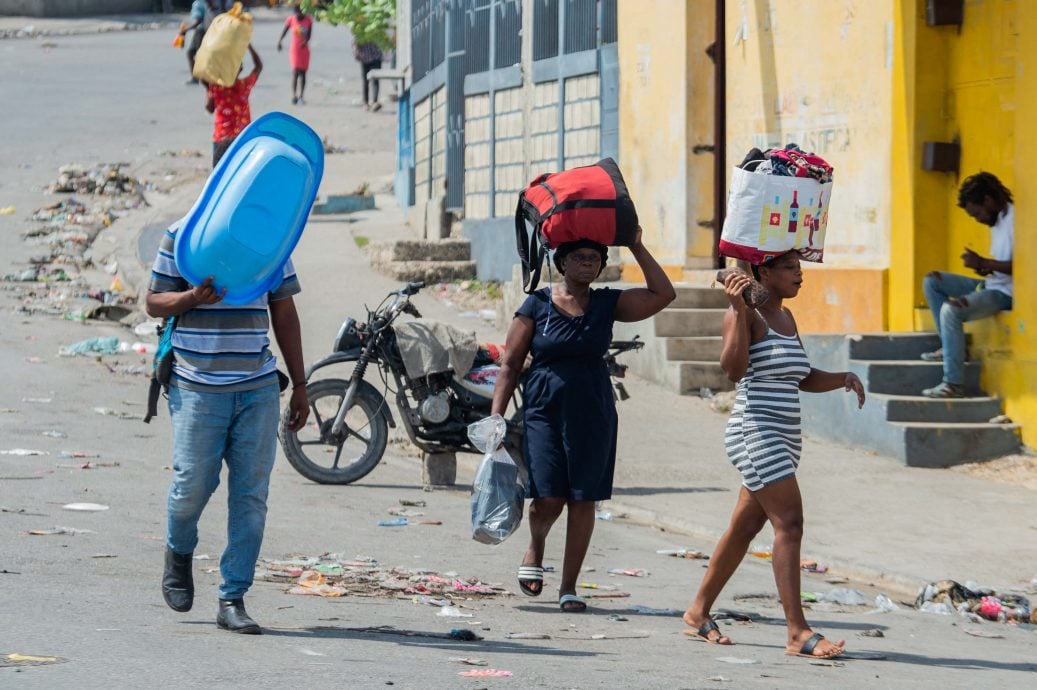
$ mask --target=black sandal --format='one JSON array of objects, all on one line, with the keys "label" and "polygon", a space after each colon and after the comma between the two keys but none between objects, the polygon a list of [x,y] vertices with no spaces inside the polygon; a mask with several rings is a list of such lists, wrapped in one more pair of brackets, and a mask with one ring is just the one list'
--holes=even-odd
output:
[{"label": "black sandal", "polygon": [[[727,637],[720,629],[715,620],[711,617],[702,625],[697,630],[689,629],[685,629],[682,633],[692,638],[712,644],[721,644],[720,639]],[[718,632],[718,638],[710,638],[709,633],[713,631]]]},{"label": "black sandal", "polygon": [[[543,590],[543,567],[539,565],[521,565],[518,569],[518,580],[520,588],[525,595],[532,597],[536,597],[540,595]],[[540,583],[537,589],[530,588],[530,583]]]}]

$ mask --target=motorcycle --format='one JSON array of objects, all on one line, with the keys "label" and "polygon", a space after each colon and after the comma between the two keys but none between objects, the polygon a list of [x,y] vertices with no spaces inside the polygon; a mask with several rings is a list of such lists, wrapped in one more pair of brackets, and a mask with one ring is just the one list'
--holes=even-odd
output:
[{"label": "motorcycle", "polygon": [[[306,426],[297,432],[288,430],[289,410],[285,410],[279,429],[279,437],[286,456],[293,467],[306,478],[321,484],[349,484],[371,473],[386,451],[389,428],[396,428],[396,421],[383,393],[393,387],[400,419],[411,442],[426,454],[479,452],[468,439],[467,425],[489,416],[495,382],[500,368],[491,353],[480,348],[471,370],[461,377],[450,371],[418,377],[408,376],[397,340],[394,323],[403,313],[421,319],[421,314],[409,299],[425,286],[423,282],[411,282],[401,289],[390,293],[361,324],[351,317],[345,319],[334,340],[332,353],[309,367],[306,375],[311,417]],[[643,347],[644,343],[636,339],[629,341],[612,341],[605,359],[618,401],[629,397],[619,379],[625,376],[627,366],[616,362],[616,355]],[[507,421],[506,449],[519,458],[522,453],[522,380],[521,376],[513,400],[515,412]],[[311,380],[315,372],[328,366],[353,363],[353,370],[348,379],[334,378]],[[381,392],[364,378],[370,365],[376,366],[384,387]]]}]

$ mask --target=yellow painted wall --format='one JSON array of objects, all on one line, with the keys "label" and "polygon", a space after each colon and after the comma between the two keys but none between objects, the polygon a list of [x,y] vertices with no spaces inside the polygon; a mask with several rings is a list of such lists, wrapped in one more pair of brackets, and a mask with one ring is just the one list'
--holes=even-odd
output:
[{"label": "yellow painted wall", "polygon": [[[886,287],[890,250],[891,188],[891,87],[893,71],[893,0],[870,0],[866,2],[833,2],[829,0],[763,0],[754,2],[727,2],[727,142],[729,167],[738,163],[749,149],[796,143],[823,156],[836,168],[823,267],[811,271],[810,284],[797,299],[796,314],[803,332],[862,331],[882,330],[886,324]],[[862,283],[882,292],[874,294],[856,288]],[[861,279],[847,281],[849,274]]]},{"label": "yellow painted wall", "polygon": [[618,0],[618,51],[620,74],[620,163],[643,227],[645,242],[663,265],[678,275],[693,256],[705,257],[711,263],[712,230],[698,227],[698,221],[712,218],[711,183],[712,155],[695,155],[690,151],[695,145],[712,143],[712,65],[703,50],[712,40],[712,0]]},{"label": "yellow painted wall", "polygon": [[[893,207],[905,211],[893,215],[889,310],[889,323],[893,330],[932,329],[921,290],[921,279],[928,270],[947,270],[969,275],[959,257],[966,245],[989,256],[989,229],[968,217],[957,205],[957,190],[963,178],[982,169],[995,173],[1013,192],[1016,199],[1015,265],[1026,267],[1034,254],[1032,226],[1037,220],[1037,180],[1032,180],[1030,160],[1037,154],[1037,95],[1037,53],[1018,49],[1037,40],[1037,3],[1026,0],[970,0],[965,3],[965,16],[960,32],[957,27],[926,27],[924,0],[895,0],[896,28],[894,46],[892,178]],[[983,363],[982,385],[988,392],[1003,398],[1007,415],[1023,425],[1023,441],[1033,447],[1037,441],[1037,347],[1034,297],[1037,293],[1037,279],[1025,270],[1015,276],[1014,310],[966,325],[972,339],[969,355]],[[961,175],[921,171],[922,144],[926,141],[961,141]]]}]

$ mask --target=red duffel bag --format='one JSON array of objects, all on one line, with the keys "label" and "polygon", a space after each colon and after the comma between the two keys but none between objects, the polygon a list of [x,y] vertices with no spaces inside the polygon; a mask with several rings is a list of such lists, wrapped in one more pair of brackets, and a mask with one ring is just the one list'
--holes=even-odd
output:
[{"label": "red duffel bag", "polygon": [[612,158],[606,158],[593,165],[538,176],[520,195],[516,211],[516,239],[523,272],[524,291],[531,294],[538,285],[546,252],[564,243],[583,239],[594,241],[607,246],[630,246],[635,240],[638,224],[637,214],[618,166]]}]

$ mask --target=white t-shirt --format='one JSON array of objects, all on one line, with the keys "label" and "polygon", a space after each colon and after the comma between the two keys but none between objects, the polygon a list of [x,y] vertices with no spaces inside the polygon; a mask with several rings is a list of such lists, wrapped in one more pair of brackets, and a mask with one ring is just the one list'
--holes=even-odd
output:
[{"label": "white t-shirt", "polygon": [[[1005,211],[1000,214],[997,221],[991,228],[991,252],[992,258],[998,261],[1008,261],[1012,259],[1014,242],[1014,205],[1009,203]],[[998,290],[1010,296],[1013,296],[1013,286],[1012,275],[995,271],[985,279],[985,288]]]}]

